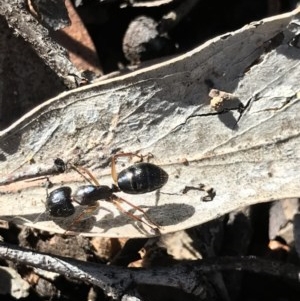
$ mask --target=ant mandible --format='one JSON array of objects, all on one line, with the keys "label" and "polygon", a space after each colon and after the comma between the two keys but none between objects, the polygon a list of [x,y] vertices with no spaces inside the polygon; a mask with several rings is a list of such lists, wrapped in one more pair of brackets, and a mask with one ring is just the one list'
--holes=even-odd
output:
[{"label": "ant mandible", "polygon": [[[99,199],[113,203],[118,210],[131,218],[147,225],[155,232],[159,231],[160,226],[150,219],[144,210],[122,198],[119,197],[114,193],[122,191],[129,194],[141,194],[153,191],[161,188],[168,181],[168,175],[163,169],[156,165],[148,162],[142,162],[143,156],[132,153],[122,153],[112,156],[111,165],[111,173],[114,183],[111,187],[104,185],[100,185],[96,178],[86,168],[71,166],[92,184],[78,187],[74,194],[71,196],[71,188],[65,186],[54,190],[47,196],[46,209],[50,216],[57,217],[67,217],[72,215],[75,211],[72,201],[87,207],[72,223],[69,228],[70,228],[88,214],[91,214],[99,208]],[[116,169],[116,159],[119,157],[131,157],[136,156],[140,158],[141,162],[134,164],[123,170],[118,175]],[[146,220],[145,221],[122,208],[122,203],[126,204],[138,211],[142,213]],[[88,174],[89,179],[83,174]]]}]

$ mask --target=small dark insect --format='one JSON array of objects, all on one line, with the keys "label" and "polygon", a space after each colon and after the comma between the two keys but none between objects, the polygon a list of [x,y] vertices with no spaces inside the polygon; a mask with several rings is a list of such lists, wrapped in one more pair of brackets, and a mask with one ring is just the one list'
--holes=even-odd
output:
[{"label": "small dark insect", "polygon": [[[122,198],[119,197],[114,193],[122,191],[129,194],[141,194],[153,191],[162,187],[168,181],[168,174],[162,169],[154,164],[143,162],[137,163],[123,170],[118,175],[116,169],[116,157],[126,157],[137,156],[142,159],[144,157],[129,153],[123,153],[112,156],[111,173],[112,177],[115,183],[111,187],[104,185],[100,185],[96,178],[86,168],[72,167],[92,184],[79,186],[71,197],[71,188],[67,187],[62,187],[52,191],[47,198],[46,207],[49,214],[54,217],[66,217],[72,215],[75,211],[72,200],[82,206],[86,206],[86,208],[71,224],[70,228],[76,223],[99,208],[99,199],[113,203],[118,210],[133,219],[141,222],[147,225],[154,231],[159,231],[159,225],[152,221],[144,210]],[[122,206],[123,202],[138,211],[142,213],[144,217],[147,221],[142,220],[141,218],[125,210]],[[88,174],[89,180],[84,174]]]}]

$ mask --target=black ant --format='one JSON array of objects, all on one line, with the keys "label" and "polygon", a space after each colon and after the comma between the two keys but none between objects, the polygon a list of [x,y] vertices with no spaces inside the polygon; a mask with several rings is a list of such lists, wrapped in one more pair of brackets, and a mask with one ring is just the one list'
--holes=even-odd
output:
[{"label": "black ant", "polygon": [[[168,181],[168,174],[161,168],[154,164],[143,162],[136,163],[123,170],[118,175],[116,169],[116,158],[121,157],[129,157],[136,156],[143,160],[143,156],[131,153],[122,153],[112,156],[111,165],[111,174],[115,183],[110,187],[105,185],[100,185],[96,178],[86,169],[80,166],[80,168],[73,166],[73,168],[92,184],[79,186],[72,196],[70,187],[61,187],[52,191],[47,197],[46,205],[46,209],[50,216],[57,217],[67,217],[72,215],[75,211],[72,200],[82,206],[88,206],[73,222],[69,228],[71,227],[89,213],[96,211],[99,207],[99,199],[113,203],[118,210],[131,218],[147,225],[153,230],[157,232],[160,226],[151,220],[144,210],[122,198],[119,197],[114,193],[122,191],[129,194],[141,194],[153,191],[161,188]],[[142,213],[147,222],[125,210],[122,206],[122,203],[125,203],[136,210]],[[83,173],[89,174],[89,180]]]}]

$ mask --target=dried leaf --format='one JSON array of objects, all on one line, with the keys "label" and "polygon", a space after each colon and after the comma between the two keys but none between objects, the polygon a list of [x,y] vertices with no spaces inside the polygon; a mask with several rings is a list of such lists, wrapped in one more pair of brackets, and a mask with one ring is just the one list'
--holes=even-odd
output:
[{"label": "dried leaf", "polygon": [[[183,55],[163,63],[117,78],[64,93],[35,109],[0,134],[0,147],[2,151],[0,166],[0,217],[5,220],[17,216],[33,221],[45,210],[45,189],[42,185],[44,180],[29,182],[23,179],[40,175],[42,170],[50,170],[54,159],[58,157],[66,161],[76,161],[91,170],[102,184],[112,184],[109,165],[110,156],[117,151],[151,153],[155,156],[152,161],[168,171],[169,181],[159,192],[137,195],[119,194],[124,198],[146,209],[151,218],[163,226],[161,233],[168,233],[192,227],[244,206],[275,199],[299,197],[300,169],[300,121],[298,117],[300,82],[300,51],[295,38],[299,31],[299,18],[298,11],[253,23],[235,32],[218,37]],[[83,223],[82,234],[90,236],[123,237],[140,237],[152,235],[149,230],[119,214],[112,204],[101,202],[100,210],[93,218]],[[211,108],[208,94],[211,88],[231,93],[238,97],[242,106],[218,113]],[[68,172],[49,177],[56,188],[63,184],[74,188],[84,181],[76,172]],[[65,220],[61,229],[59,221],[54,222],[43,214],[36,223],[26,225],[63,234],[69,221]],[[206,203],[208,191],[215,191]],[[199,187],[209,187],[214,190],[199,189]],[[195,188],[186,190],[186,186]]]}]

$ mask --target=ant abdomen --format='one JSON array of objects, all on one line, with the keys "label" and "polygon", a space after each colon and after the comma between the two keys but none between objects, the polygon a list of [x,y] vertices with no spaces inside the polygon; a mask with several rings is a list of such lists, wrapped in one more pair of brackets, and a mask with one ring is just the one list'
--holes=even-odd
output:
[{"label": "ant abdomen", "polygon": [[120,190],[126,193],[131,194],[141,194],[153,191],[159,189],[166,183],[168,179],[168,175],[163,169],[156,165],[150,163],[142,162],[141,163],[137,163],[121,171],[118,176],[118,186]]}]

